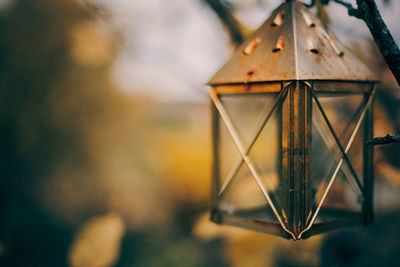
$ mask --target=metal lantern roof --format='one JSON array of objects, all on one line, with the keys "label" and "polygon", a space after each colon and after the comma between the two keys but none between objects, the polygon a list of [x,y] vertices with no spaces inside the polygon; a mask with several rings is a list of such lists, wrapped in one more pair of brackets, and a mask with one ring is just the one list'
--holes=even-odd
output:
[{"label": "metal lantern roof", "polygon": [[271,17],[242,44],[236,50],[231,58],[216,74],[207,84],[215,85],[239,83],[266,82],[289,80],[325,80],[348,81],[377,81],[378,79],[368,67],[345,47],[332,32],[327,29],[318,18],[311,13],[303,4],[297,1],[290,1],[280,5],[277,9],[273,11]]}]

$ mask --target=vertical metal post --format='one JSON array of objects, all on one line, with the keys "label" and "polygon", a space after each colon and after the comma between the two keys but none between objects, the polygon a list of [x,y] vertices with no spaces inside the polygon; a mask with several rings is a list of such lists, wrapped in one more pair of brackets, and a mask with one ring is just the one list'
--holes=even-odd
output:
[{"label": "vertical metal post", "polygon": [[312,89],[301,82],[300,85],[300,90],[303,101],[301,103],[302,118],[300,135],[301,145],[300,153],[302,159],[301,163],[300,186],[299,199],[300,197],[301,209],[299,231],[300,232],[307,227],[308,221],[311,216],[313,202],[312,191],[312,140],[312,108],[313,104]]},{"label": "vertical metal post", "polygon": [[[372,145],[367,145],[365,141],[373,139],[374,133],[373,124],[374,120],[373,107],[373,101],[367,111],[364,123],[364,137],[363,166],[364,178],[363,176],[364,184],[364,198],[363,207],[364,225],[372,224],[374,215],[373,211],[373,207],[374,177],[374,153]],[[372,92],[375,86],[374,84],[371,84],[371,92]],[[366,102],[371,93],[365,95]]]},{"label": "vertical metal post", "polygon": [[[213,213],[216,209],[217,204],[218,200],[218,193],[220,189],[220,182],[221,184],[220,177],[221,173],[220,172],[220,120],[219,115],[214,103],[211,100],[210,107],[211,105],[212,139],[213,158],[212,167],[212,173],[211,196],[211,212]],[[210,215],[213,217],[215,214]]]},{"label": "vertical metal post", "polygon": [[288,88],[288,96],[283,103],[282,110],[282,159],[281,184],[283,196],[287,196],[282,207],[289,229],[298,235],[307,225],[307,219],[310,213],[312,205],[311,178],[311,164],[312,124],[312,95],[309,87],[298,81]]},{"label": "vertical metal post", "polygon": [[291,142],[292,138],[291,127],[290,127],[292,119],[291,115],[292,111],[293,93],[296,87],[296,83],[291,83],[293,84],[288,85],[288,91],[286,99],[282,102],[281,121],[281,164],[281,181],[279,189],[279,193],[281,206],[281,212],[287,226],[289,230],[293,231],[292,223],[291,208],[291,204],[293,196],[290,192],[291,186],[291,178],[292,158],[291,149],[292,147]]},{"label": "vertical metal post", "polygon": [[279,186],[277,188],[277,193],[275,197],[279,200],[276,201],[279,203],[280,212],[287,226],[288,226],[286,214],[284,211],[287,205],[287,202],[285,197],[287,185],[286,187],[286,180],[288,179],[283,179],[284,173],[287,169],[287,166],[284,166],[285,163],[282,156],[283,154],[283,145],[287,139],[284,140],[283,135],[283,130],[284,132],[283,126],[284,120],[281,118],[285,115],[284,112],[284,104],[289,96],[290,85],[284,82],[281,82],[281,91],[286,91],[286,97],[283,97],[279,106],[276,112],[277,116],[277,135],[278,149],[276,157],[277,157],[277,171],[278,175],[280,174]]}]

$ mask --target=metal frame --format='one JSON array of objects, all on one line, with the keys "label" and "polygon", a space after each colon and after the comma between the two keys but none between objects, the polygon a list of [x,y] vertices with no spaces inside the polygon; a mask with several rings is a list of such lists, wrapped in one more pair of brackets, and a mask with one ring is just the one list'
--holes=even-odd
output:
[{"label": "metal frame", "polygon": [[270,196],[268,192],[263,184],[260,176],[253,164],[251,160],[248,156],[248,152],[242,143],[224,107],[221,102],[219,97],[214,88],[211,88],[210,93],[211,98],[214,104],[226,126],[238,150],[241,155],[243,160],[247,166],[250,172],[253,176],[257,184],[263,195],[272,209],[278,220],[282,228],[290,235],[296,240],[296,237],[285,225],[275,206],[272,201]]},{"label": "metal frame", "polygon": [[[362,223],[369,224],[372,220],[373,214],[372,210],[373,176],[372,161],[373,157],[372,150],[369,146],[364,146],[364,187],[360,182],[347,155],[363,122],[365,126],[364,139],[372,137],[373,133],[372,104],[375,93],[374,83],[370,87],[370,93],[363,92],[366,100],[357,123],[345,148],[341,144],[316,95],[312,82],[293,81],[291,82],[282,82],[281,89],[272,107],[264,107],[265,119],[261,120],[255,128],[245,146],[241,141],[235,128],[229,116],[220,100],[220,96],[227,92],[221,89],[211,88],[210,93],[212,101],[211,107],[212,113],[214,159],[213,163],[212,208],[211,219],[218,223],[229,224],[278,235],[295,240],[306,238],[311,235],[320,233],[326,230]],[[311,163],[311,156],[298,150],[299,154],[289,154],[288,164],[293,164],[297,162],[305,162],[303,166],[292,166],[288,169],[295,169],[305,170],[296,173],[292,171],[286,175],[282,172],[282,178],[287,177],[289,182],[288,189],[298,191],[292,197],[288,207],[291,211],[288,219],[286,213],[281,215],[272,200],[268,189],[263,183],[260,175],[248,155],[271,116],[278,106],[285,101],[290,104],[286,112],[292,115],[297,112],[296,116],[290,116],[289,122],[285,119],[282,123],[293,125],[299,116],[303,118],[303,122],[296,127],[292,127],[288,133],[290,136],[289,141],[298,140],[290,144],[288,148],[291,153],[296,149],[304,147],[295,142],[307,142],[307,130],[312,119],[309,109],[311,99],[315,100],[327,126],[341,152],[341,157],[319,203],[314,211],[311,204],[313,200],[310,194],[307,194],[311,173],[307,173],[307,168],[310,169]],[[244,162],[257,184],[262,194],[271,208],[279,223],[279,224],[266,223],[260,220],[243,216],[238,216],[224,213],[218,209],[218,201],[230,185],[236,174]],[[344,162],[350,166],[350,171],[355,180],[354,182],[364,197],[362,214],[353,214],[349,220],[339,220],[335,222],[323,223],[314,223],[337,176]],[[235,162],[224,183],[220,184],[219,180],[220,170],[219,133],[220,117],[228,130],[240,155]],[[256,92],[262,92],[262,85],[258,85]],[[294,211],[299,211],[303,214],[295,214]],[[228,90],[228,94],[234,92]],[[300,139],[293,137],[297,135]],[[294,128],[299,129],[294,132]],[[305,212],[308,208],[310,212]]]},{"label": "metal frame", "polygon": [[[314,93],[313,96],[317,103],[320,110],[324,117],[325,121],[329,126],[330,130],[342,152],[342,157],[337,166],[334,173],[330,179],[330,181],[318,206],[316,210],[313,215],[308,227],[301,232],[298,238],[301,239],[302,235],[311,228],[322,206],[331,187],[332,186],[343,163],[346,160],[351,167],[352,165],[348,159],[347,154],[351,147],[365,117],[369,109],[374,98],[375,92],[376,92],[374,87],[372,91],[369,96],[364,108],[352,134],[350,139],[345,147],[344,151],[331,125],[330,124],[328,119],[322,107],[319,103],[319,100]],[[357,178],[357,183],[363,193],[365,194],[365,192]],[[355,173],[353,168],[350,169]],[[312,90],[312,86],[308,87]]]},{"label": "metal frame", "polygon": [[[363,155],[364,173],[364,193],[363,214],[364,224],[368,225],[372,223],[374,215],[373,208],[374,177],[374,153],[373,146],[369,145],[364,141]],[[374,135],[374,129],[373,125],[374,123],[373,104],[374,104],[373,99],[367,111],[365,116],[364,127],[364,140],[371,140]],[[371,94],[375,93],[376,89],[374,84],[371,84],[370,89],[372,93]],[[367,99],[367,93],[364,98]]]}]

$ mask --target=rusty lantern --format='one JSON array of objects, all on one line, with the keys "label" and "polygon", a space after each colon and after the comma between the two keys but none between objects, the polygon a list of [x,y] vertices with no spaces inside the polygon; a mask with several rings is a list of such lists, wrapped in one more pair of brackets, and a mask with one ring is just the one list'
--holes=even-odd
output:
[{"label": "rusty lantern", "polygon": [[279,6],[267,21],[244,42],[234,53],[232,57],[209,82],[212,106],[213,152],[213,172],[211,220],[217,223],[237,226],[282,236],[289,239],[297,240],[330,230],[360,224],[370,224],[373,219],[373,149],[364,143],[373,136],[373,102],[377,80],[372,72],[343,45],[303,4],[297,1],[287,1]]}]

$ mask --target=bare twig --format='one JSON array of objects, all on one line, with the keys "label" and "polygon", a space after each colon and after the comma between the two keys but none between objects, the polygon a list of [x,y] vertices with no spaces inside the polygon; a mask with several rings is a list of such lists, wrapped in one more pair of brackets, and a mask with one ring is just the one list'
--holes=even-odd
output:
[{"label": "bare twig", "polygon": [[[317,3],[318,2],[323,5],[328,5],[330,0],[311,0],[311,3],[309,4],[304,4],[305,6],[309,8],[314,7]],[[286,1],[291,1],[289,0],[288,0]]]},{"label": "bare twig", "polygon": [[384,137],[380,137],[372,139],[367,142],[368,145],[383,145],[396,143],[400,143],[400,134],[389,134]]},{"label": "bare twig", "polygon": [[316,2],[316,0],[311,0],[310,4],[308,4],[304,3],[305,6],[309,8],[311,8],[315,6]]},{"label": "bare twig", "polygon": [[218,16],[223,24],[226,26],[229,32],[231,39],[233,43],[238,44],[242,43],[244,40],[244,35],[241,29],[240,24],[232,14],[231,10],[220,2],[220,0],[204,0],[214,11]]},{"label": "bare twig", "polygon": [[349,15],[357,18],[362,19],[361,15],[360,14],[358,9],[353,7],[352,4],[346,2],[341,0],[333,0],[334,2],[342,5],[346,7]]},{"label": "bare twig", "polygon": [[381,16],[374,0],[357,0],[357,8],[354,8],[351,4],[341,0],[331,0],[342,5],[346,7],[348,10],[349,15],[361,19],[365,22],[369,29],[381,53],[387,64],[397,81],[400,86],[400,50],[393,38],[392,34],[390,32]]},{"label": "bare twig", "polygon": [[357,0],[358,8],[374,39],[381,53],[392,72],[398,83],[400,86],[400,51],[390,32],[382,18],[376,5],[375,1],[371,0]]}]

